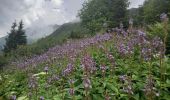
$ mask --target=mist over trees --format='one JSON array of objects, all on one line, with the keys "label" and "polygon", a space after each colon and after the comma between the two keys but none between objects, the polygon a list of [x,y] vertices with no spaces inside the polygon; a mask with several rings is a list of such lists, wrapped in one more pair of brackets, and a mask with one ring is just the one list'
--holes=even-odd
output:
[{"label": "mist over trees", "polygon": [[17,25],[16,21],[12,24],[10,32],[8,33],[8,37],[6,39],[6,43],[4,47],[4,52],[7,53],[8,53],[12,50],[14,50],[18,47],[16,46],[22,45],[26,45],[27,43],[27,41],[25,33],[23,21],[21,20],[19,23],[18,28]]}]

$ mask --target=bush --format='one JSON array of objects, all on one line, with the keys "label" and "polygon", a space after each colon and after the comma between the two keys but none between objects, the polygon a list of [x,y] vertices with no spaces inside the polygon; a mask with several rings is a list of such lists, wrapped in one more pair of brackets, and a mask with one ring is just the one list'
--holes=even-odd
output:
[{"label": "bush", "polygon": [[7,59],[2,55],[0,55],[0,70],[2,67],[3,66],[6,64],[7,64]]},{"label": "bush", "polygon": [[[149,25],[147,30],[148,30],[150,36],[157,36],[161,38],[163,40],[164,39],[164,35],[165,33],[163,25],[161,23],[157,23],[153,25]],[[166,54],[170,54],[170,23],[168,26],[168,35],[166,45],[167,46],[166,49]]]}]

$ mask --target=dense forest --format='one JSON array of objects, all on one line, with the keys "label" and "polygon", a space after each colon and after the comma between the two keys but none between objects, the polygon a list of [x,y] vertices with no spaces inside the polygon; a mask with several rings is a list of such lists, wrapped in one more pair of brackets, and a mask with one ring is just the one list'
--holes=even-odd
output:
[{"label": "dense forest", "polygon": [[86,0],[83,4],[77,15],[81,20],[77,22],[71,22],[63,24],[50,35],[40,39],[36,42],[31,44],[27,44],[27,38],[24,27],[24,21],[16,22],[12,23],[11,28],[5,40],[5,44],[0,53],[0,100],[169,100],[170,96],[170,24],[169,20],[170,14],[170,0],[145,0],[144,3],[137,8],[129,8],[130,2],[129,0]]}]

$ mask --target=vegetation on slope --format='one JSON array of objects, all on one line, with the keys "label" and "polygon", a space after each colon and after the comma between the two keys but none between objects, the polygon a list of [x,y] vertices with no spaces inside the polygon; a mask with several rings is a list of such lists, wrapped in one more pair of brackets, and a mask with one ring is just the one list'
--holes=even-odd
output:
[{"label": "vegetation on slope", "polygon": [[[98,99],[101,100],[105,99],[107,100],[111,99],[120,100],[124,99],[137,100],[154,100],[161,99],[168,100],[170,97],[170,73],[170,60],[167,55],[165,55],[166,46],[169,53],[169,32],[168,15],[160,13],[164,12],[168,13],[170,9],[166,6],[170,4],[168,0],[164,0],[161,4],[159,0],[147,0],[144,5],[136,9],[131,9],[129,15],[126,15],[127,6],[123,6],[125,15],[122,19],[122,23],[127,17],[134,17],[134,24],[132,20],[129,21],[130,26],[128,30],[123,30],[124,27],[118,18],[116,24],[112,22],[113,20],[107,20],[112,16],[112,9],[105,9],[106,4],[105,0],[95,1],[97,0],[91,0],[91,2],[85,4],[80,16],[85,23],[69,23],[62,26],[51,35],[46,38],[40,40],[36,43],[32,45],[21,47],[17,50],[11,53],[14,58],[19,58],[22,56],[26,56],[26,58],[12,63],[0,74],[0,99],[26,99],[34,100],[39,99],[44,100],[48,99],[61,100],[80,100],[84,99],[89,100],[94,100]],[[80,38],[86,36],[87,33],[92,35],[96,32],[104,29],[102,28],[110,28],[121,23],[119,28],[115,28],[102,35],[97,34],[96,36],[78,40],[69,41],[68,38]],[[104,13],[108,11],[108,16],[100,16],[101,13]],[[133,28],[133,25],[140,26],[144,26],[144,28]],[[123,0],[119,0],[114,7],[118,5]],[[157,5],[160,4],[156,10],[154,5]],[[102,5],[101,9],[98,9],[98,5]],[[68,42],[61,45],[59,44],[65,41]],[[106,22],[106,27],[101,26]],[[93,17],[93,19],[89,19],[89,15]],[[159,20],[159,15],[161,14],[161,20]],[[81,25],[86,26],[85,30]],[[120,14],[117,11],[115,15]],[[93,4],[95,6],[88,6]],[[131,14],[135,12],[134,16]],[[112,0],[116,2],[118,0]],[[160,11],[156,11],[159,9],[160,7]]]},{"label": "vegetation on slope", "polygon": [[9,75],[10,71],[3,75],[1,75],[1,81],[6,84],[1,84],[1,96],[4,98],[8,98],[16,96],[17,98],[34,99],[42,98],[47,99],[62,100],[60,99],[69,100],[75,99],[78,100],[84,99],[93,100],[99,99],[102,100],[107,98],[114,99],[131,99],[135,100],[144,99],[163,99],[167,100],[169,97],[169,81],[170,81],[168,73],[170,69],[170,63],[168,62],[169,58],[162,56],[164,55],[162,50],[163,48],[162,40],[157,37],[152,38],[147,36],[147,34],[137,29],[134,34],[129,34],[124,31],[118,30],[117,29],[116,33],[100,35],[95,36],[95,37],[69,43],[59,47],[58,46],[50,49],[47,53],[38,56],[37,59],[28,60],[22,63],[20,61],[17,66],[14,64],[13,68],[15,68],[15,75]]}]

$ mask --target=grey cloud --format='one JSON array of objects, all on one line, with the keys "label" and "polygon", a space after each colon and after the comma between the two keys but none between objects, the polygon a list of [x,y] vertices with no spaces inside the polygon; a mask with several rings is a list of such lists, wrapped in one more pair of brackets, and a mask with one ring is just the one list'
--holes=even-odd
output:
[{"label": "grey cloud", "polygon": [[129,0],[131,4],[130,3],[130,8],[136,8],[140,5],[142,5],[145,0]]},{"label": "grey cloud", "polygon": [[[22,19],[25,23],[25,27],[36,26],[41,25],[60,24],[71,21],[76,19],[77,13],[78,10],[82,7],[81,4],[86,0],[0,0],[0,37],[1,37],[6,34],[8,30],[9,30],[12,23],[15,19],[18,21]],[[137,5],[141,4],[144,0],[129,0],[132,2],[131,7],[137,7]]]}]

